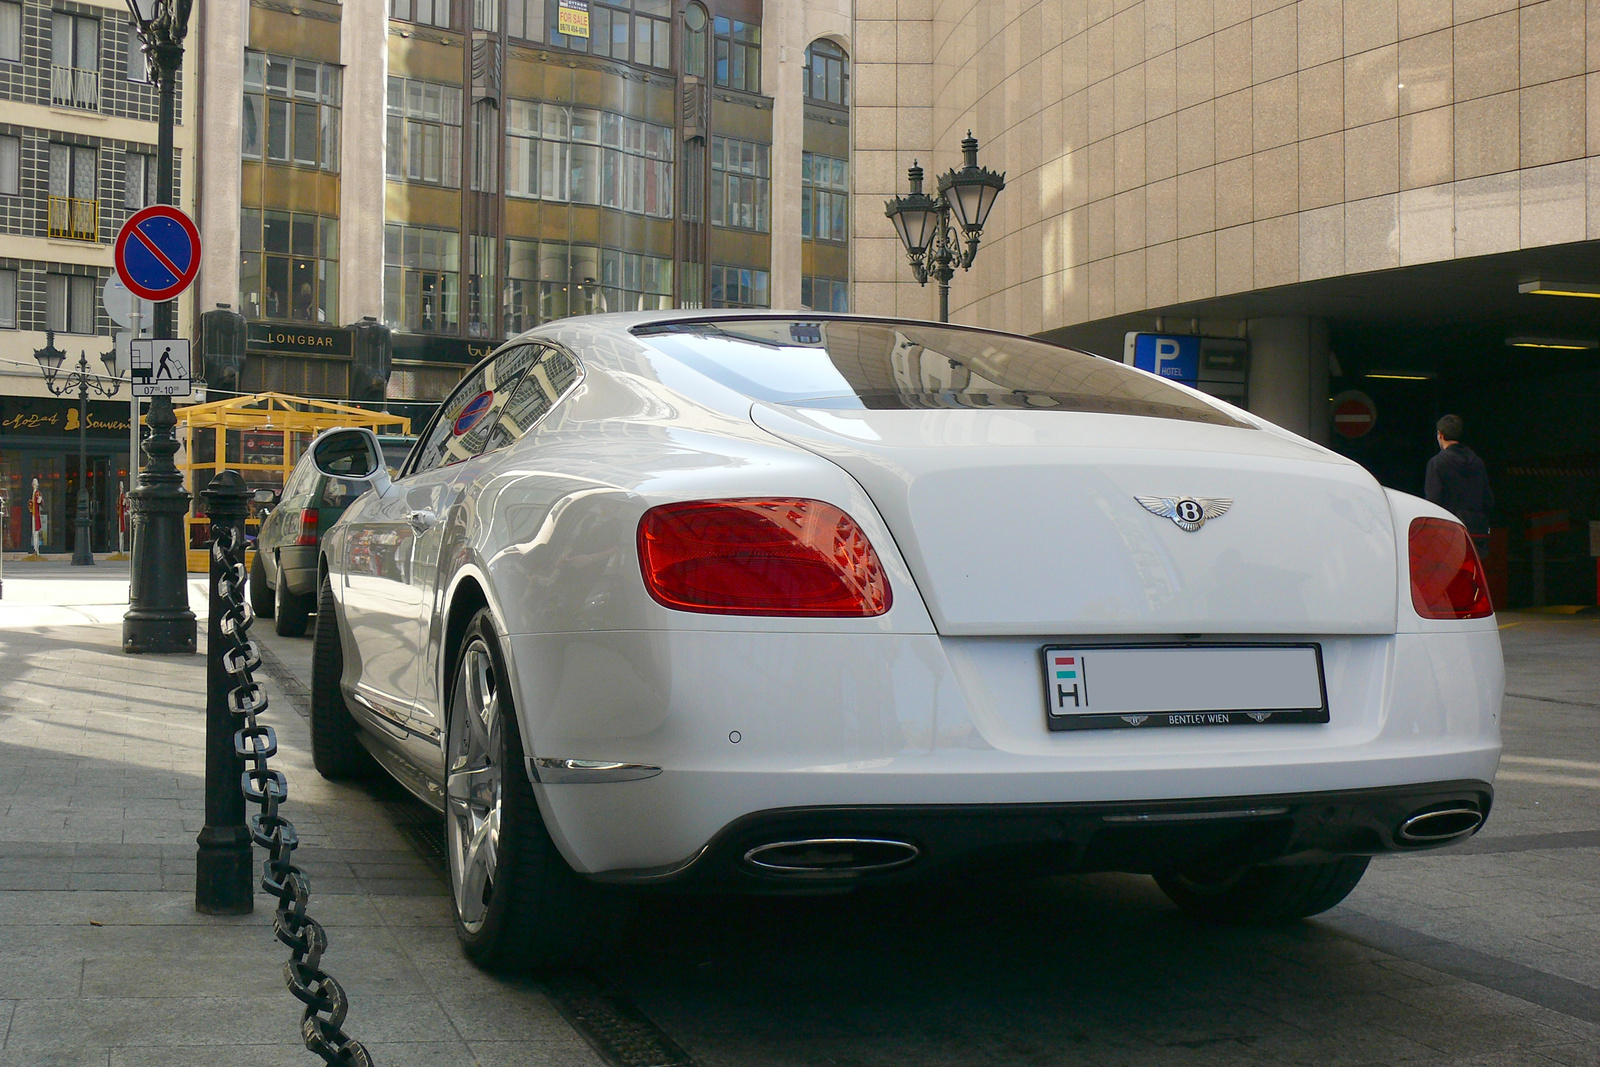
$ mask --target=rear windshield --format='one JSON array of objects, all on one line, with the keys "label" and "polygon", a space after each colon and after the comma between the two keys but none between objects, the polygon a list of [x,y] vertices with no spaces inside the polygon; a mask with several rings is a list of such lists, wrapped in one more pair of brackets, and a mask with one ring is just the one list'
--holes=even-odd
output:
[{"label": "rear windshield", "polygon": [[655,324],[632,331],[649,345],[733,390],[758,401],[804,407],[888,409],[937,408],[1019,408],[1135,415],[1242,427],[1248,425],[1203,400],[1130,367],[1083,352],[1001,334],[930,325],[849,320],[809,320],[756,318]]}]

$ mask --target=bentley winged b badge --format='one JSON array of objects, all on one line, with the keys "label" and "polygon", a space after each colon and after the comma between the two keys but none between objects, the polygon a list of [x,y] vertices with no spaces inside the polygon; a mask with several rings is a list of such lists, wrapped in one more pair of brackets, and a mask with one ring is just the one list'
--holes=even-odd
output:
[{"label": "bentley winged b badge", "polygon": [[1233,501],[1229,498],[1166,497],[1154,496],[1135,496],[1135,500],[1148,511],[1158,516],[1171,519],[1179,528],[1189,532],[1198,531],[1207,520],[1214,519],[1226,513],[1231,507]]}]

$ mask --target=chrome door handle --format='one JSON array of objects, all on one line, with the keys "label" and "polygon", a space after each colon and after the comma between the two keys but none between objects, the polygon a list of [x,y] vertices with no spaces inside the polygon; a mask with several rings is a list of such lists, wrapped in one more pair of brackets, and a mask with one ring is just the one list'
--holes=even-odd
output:
[{"label": "chrome door handle", "polygon": [[417,532],[427,531],[437,524],[438,518],[432,511],[418,510],[409,513],[407,517],[408,524]]}]

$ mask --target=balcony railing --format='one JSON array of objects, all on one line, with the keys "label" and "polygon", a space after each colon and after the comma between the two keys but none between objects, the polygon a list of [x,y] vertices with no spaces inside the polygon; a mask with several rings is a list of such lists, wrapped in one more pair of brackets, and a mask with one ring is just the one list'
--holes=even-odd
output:
[{"label": "balcony railing", "polygon": [[99,241],[98,220],[99,202],[95,200],[51,196],[48,200],[48,237],[85,241]]},{"label": "balcony railing", "polygon": [[93,110],[99,110],[99,71],[60,66],[52,66],[52,102],[53,106]]}]

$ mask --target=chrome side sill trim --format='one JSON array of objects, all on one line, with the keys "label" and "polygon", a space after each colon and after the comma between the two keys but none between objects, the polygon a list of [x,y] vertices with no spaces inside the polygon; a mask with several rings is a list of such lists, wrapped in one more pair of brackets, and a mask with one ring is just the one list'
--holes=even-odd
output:
[{"label": "chrome side sill trim", "polygon": [[527,757],[527,766],[531,780],[543,784],[582,784],[632,781],[650,778],[662,774],[662,767],[604,761],[539,757]]}]

